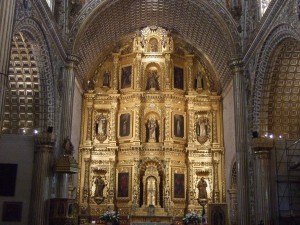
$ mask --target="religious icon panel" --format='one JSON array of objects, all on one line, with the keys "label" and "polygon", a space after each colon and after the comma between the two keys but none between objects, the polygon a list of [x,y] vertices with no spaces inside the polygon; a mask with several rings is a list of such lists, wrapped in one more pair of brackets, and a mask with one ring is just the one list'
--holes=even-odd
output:
[{"label": "religious icon panel", "polygon": [[129,197],[129,173],[127,172],[120,172],[118,175],[118,189],[117,187],[118,192],[117,196],[122,198],[123,197]]},{"label": "religious icon panel", "polygon": [[119,132],[119,136],[122,137],[127,137],[131,136],[131,123],[130,125],[131,121],[131,117],[130,113],[124,113],[126,114],[121,114],[120,117]]},{"label": "religious icon panel", "polygon": [[182,68],[178,67],[174,67],[174,88],[184,90],[184,72]]},{"label": "religious icon panel", "polygon": [[184,116],[179,114],[174,114],[173,121],[173,133],[174,137],[180,138],[184,138],[185,134],[184,133]]},{"label": "religious icon panel", "polygon": [[175,172],[174,177],[174,198],[185,198],[185,183],[184,174],[176,174]]},{"label": "religious icon panel", "polygon": [[132,72],[132,66],[125,66],[127,67],[123,67],[121,71],[121,89],[130,88],[131,88]]}]

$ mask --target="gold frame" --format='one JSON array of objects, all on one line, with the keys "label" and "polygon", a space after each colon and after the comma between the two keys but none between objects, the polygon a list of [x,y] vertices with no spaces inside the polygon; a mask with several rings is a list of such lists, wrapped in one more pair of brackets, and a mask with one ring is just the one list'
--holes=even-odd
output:
[{"label": "gold frame", "polygon": [[[133,134],[133,112],[131,111],[123,111],[118,114],[118,132],[117,130],[118,138],[121,139],[128,139],[132,138]],[[125,136],[120,136],[121,124],[121,115],[126,115],[124,114],[129,114],[130,118],[129,124],[130,126],[129,131],[129,135]]]},{"label": "gold frame", "polygon": [[[171,78],[172,82],[172,88],[176,90],[183,91],[187,90],[186,89],[186,86],[185,81],[186,83],[185,76],[185,70],[184,66],[178,65],[179,64],[174,64],[173,67],[173,73]],[[183,84],[183,89],[177,88],[175,86],[175,67],[179,68],[183,70],[182,80]]]},{"label": "gold frame", "polygon": [[[187,181],[187,179],[186,168],[172,168],[172,198],[174,202],[185,202],[186,200]],[[184,190],[183,188],[184,194],[184,198],[175,198],[174,191],[175,193],[175,182],[174,184],[175,178],[175,174],[183,174],[184,176]]]},{"label": "gold frame", "polygon": [[[175,139],[180,140],[184,140],[186,137],[186,114],[185,112],[177,111],[173,111],[172,114],[172,123],[171,128],[172,138]],[[184,128],[183,133],[183,137],[181,137],[175,136],[174,129],[175,131],[175,115],[177,115],[182,116],[184,121],[183,122],[183,126]]]},{"label": "gold frame", "polygon": [[[122,168],[117,168],[116,173],[116,199],[118,200],[125,201],[129,201],[131,200],[132,190],[132,171],[131,167],[120,167]],[[119,188],[119,174],[122,173],[128,173],[128,196],[126,197],[119,197],[119,192],[118,194]]]},{"label": "gold frame", "polygon": [[[120,90],[124,90],[133,89],[134,73],[134,68],[132,64],[124,64],[126,65],[122,65],[120,68],[119,77],[119,88]],[[131,74],[130,87],[122,88],[122,69],[126,67],[131,67]]]}]

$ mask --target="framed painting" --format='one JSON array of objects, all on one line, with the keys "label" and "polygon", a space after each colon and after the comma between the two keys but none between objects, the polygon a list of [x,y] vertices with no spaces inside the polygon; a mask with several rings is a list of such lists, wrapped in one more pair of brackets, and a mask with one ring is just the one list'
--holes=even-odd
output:
[{"label": "framed painting", "polygon": [[131,113],[122,113],[124,114],[120,114],[119,119],[119,137],[131,137]]},{"label": "framed painting", "polygon": [[131,84],[132,80],[132,66],[124,66],[126,67],[122,67],[121,72],[120,86],[121,86],[120,88],[122,89],[131,88],[132,82]]},{"label": "framed painting", "polygon": [[180,173],[174,173],[173,184],[173,198],[184,199],[185,197],[185,175]]},{"label": "framed painting", "polygon": [[184,90],[184,72],[183,68],[177,67],[175,65],[174,70],[174,75],[173,79],[174,83],[173,84],[174,88]]},{"label": "framed painting", "polygon": [[129,198],[129,180],[130,176],[129,172],[119,172],[118,175],[118,179],[117,196],[119,198]]},{"label": "framed painting", "polygon": [[173,137],[178,138],[184,138],[185,136],[185,124],[184,115],[180,114],[174,113],[173,118]]},{"label": "framed painting", "polygon": [[22,214],[22,202],[3,202],[2,220],[4,222],[21,222]]}]

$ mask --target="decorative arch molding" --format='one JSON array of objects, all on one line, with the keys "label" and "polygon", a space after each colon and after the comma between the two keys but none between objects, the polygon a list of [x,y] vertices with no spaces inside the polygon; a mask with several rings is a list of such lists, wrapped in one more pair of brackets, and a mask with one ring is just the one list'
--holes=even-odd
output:
[{"label": "decorative arch molding", "polygon": [[26,18],[16,24],[14,30],[14,34],[20,32],[24,34],[24,35],[33,46],[33,53],[36,57],[37,65],[39,71],[40,81],[40,89],[42,98],[41,99],[40,107],[42,107],[39,111],[43,112],[40,119],[40,127],[41,131],[45,131],[49,127],[54,127],[55,121],[54,122],[55,114],[55,110],[54,103],[55,105],[54,84],[54,80],[51,60],[49,50],[47,43],[46,38],[43,31],[38,23],[34,19]]},{"label": "decorative arch molding", "polygon": [[147,165],[147,164],[151,163],[150,164],[154,163],[158,166],[157,168],[159,172],[160,170],[163,174],[164,176],[165,174],[165,169],[163,164],[157,157],[153,158],[150,158],[148,157],[140,161],[139,167],[138,168],[142,169],[140,170],[145,170],[145,169]]},{"label": "decorative arch molding", "polygon": [[258,59],[258,63],[256,71],[255,76],[252,92],[253,99],[252,102],[252,130],[258,131],[258,132],[262,131],[261,119],[262,109],[262,99],[263,91],[267,88],[266,84],[269,79],[267,72],[268,66],[273,55],[275,51],[284,40],[291,38],[299,41],[299,34],[291,27],[287,24],[282,24],[276,27],[275,27],[266,40],[261,48],[260,53]]}]

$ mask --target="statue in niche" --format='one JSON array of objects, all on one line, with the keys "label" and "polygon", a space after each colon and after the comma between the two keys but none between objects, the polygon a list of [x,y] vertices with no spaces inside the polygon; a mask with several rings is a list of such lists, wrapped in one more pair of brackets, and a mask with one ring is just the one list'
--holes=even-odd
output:
[{"label": "statue in niche", "polygon": [[103,87],[109,87],[110,83],[110,75],[108,71],[106,71],[103,75]]},{"label": "statue in niche", "polygon": [[159,90],[158,83],[158,76],[156,71],[151,71],[149,74],[149,75],[147,83],[147,90]]},{"label": "statue in niche", "polygon": [[157,126],[157,122],[154,117],[153,117],[149,119],[147,123],[148,131],[148,142],[156,142],[156,138],[157,134],[156,135]]},{"label": "statue in niche", "polygon": [[198,142],[200,142],[202,144],[206,142],[208,138],[208,127],[207,122],[208,124],[207,118],[203,117],[199,118],[196,124],[196,134]]},{"label": "statue in niche", "polygon": [[106,135],[106,120],[105,118],[101,118],[98,123],[97,126],[97,134],[102,135]]},{"label": "statue in niche", "polygon": [[103,197],[103,191],[105,187],[105,183],[101,176],[100,176],[96,178],[94,183],[95,185],[95,190],[94,197]]},{"label": "statue in niche", "polygon": [[199,193],[198,200],[203,199],[207,199],[207,192],[206,187],[207,189],[207,184],[205,180],[204,181],[204,177],[201,177],[200,181],[199,181],[197,186]]},{"label": "statue in niche", "polygon": [[204,85],[203,84],[203,77],[200,71],[196,76],[195,81],[195,89],[202,89]]}]

